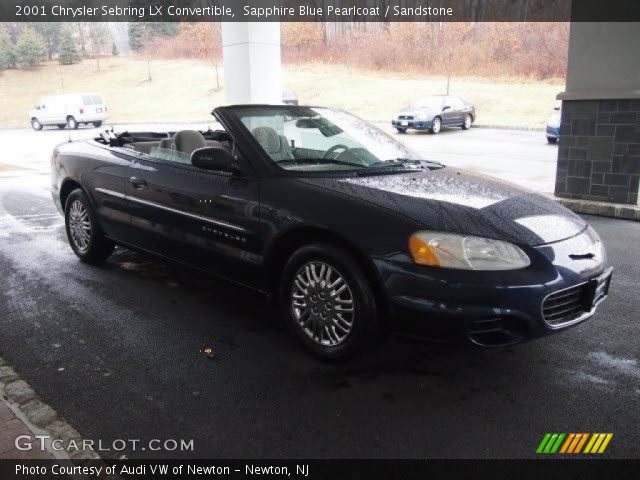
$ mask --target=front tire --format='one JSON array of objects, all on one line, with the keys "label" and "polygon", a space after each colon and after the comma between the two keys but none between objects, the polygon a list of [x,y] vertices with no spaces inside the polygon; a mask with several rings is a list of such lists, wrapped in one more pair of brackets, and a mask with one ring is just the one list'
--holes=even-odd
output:
[{"label": "front tire", "polygon": [[408,128],[400,128],[396,127],[396,129],[398,132],[398,133],[402,134],[406,133],[407,129]]},{"label": "front tire", "polygon": [[70,129],[77,129],[79,124],[73,116],[69,116],[68,118],[67,116],[67,127]]},{"label": "front tire", "polygon": [[288,327],[310,352],[320,359],[329,361],[347,358],[361,351],[377,338],[379,330],[378,314],[370,285],[363,270],[346,251],[331,244],[313,244],[299,248],[291,257],[285,266],[281,277],[280,294],[281,308]]},{"label": "front tire", "polygon": [[93,126],[96,128],[98,128],[102,126],[103,122],[101,121],[95,121],[97,122],[92,122]]},{"label": "front tire", "polygon": [[37,118],[33,118],[31,121],[31,125],[34,130],[39,131],[43,129],[43,125],[39,122]]},{"label": "front tire", "polygon": [[549,144],[555,144],[557,142],[557,138],[553,137],[547,137],[547,140]]},{"label": "front tire", "polygon": [[428,130],[433,134],[438,134],[441,130],[442,125],[442,121],[440,117],[435,117],[432,122],[432,127]]},{"label": "front tire", "polygon": [[464,130],[468,130],[471,128],[473,121],[472,116],[468,114],[467,116],[466,114],[464,121],[462,125],[462,129]]},{"label": "front tire", "polygon": [[65,225],[68,240],[75,254],[84,262],[91,264],[99,264],[103,262],[110,256],[114,249],[114,245],[103,233],[97,221],[96,214],[86,193],[81,189],[75,189],[68,197],[65,204]]}]

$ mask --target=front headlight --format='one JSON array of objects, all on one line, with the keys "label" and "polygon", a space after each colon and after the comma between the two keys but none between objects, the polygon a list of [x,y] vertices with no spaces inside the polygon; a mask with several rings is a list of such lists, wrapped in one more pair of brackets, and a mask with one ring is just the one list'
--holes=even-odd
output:
[{"label": "front headlight", "polygon": [[530,259],[519,247],[508,242],[472,236],[460,235],[440,232],[420,231],[410,236],[409,243],[409,250],[414,263],[436,267],[471,270],[512,270],[524,268],[530,265]]}]

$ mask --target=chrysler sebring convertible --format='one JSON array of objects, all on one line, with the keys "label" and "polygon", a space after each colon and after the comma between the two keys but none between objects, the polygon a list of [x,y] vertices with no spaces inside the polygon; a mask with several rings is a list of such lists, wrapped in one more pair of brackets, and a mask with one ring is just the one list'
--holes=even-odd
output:
[{"label": "chrysler sebring convertible", "polygon": [[404,145],[367,122],[339,109],[301,106],[239,105],[216,108],[213,113],[220,125],[216,130],[164,132],[104,132],[92,141],[66,143],[55,148],[52,158],[52,195],[64,218],[70,246],[78,257],[89,264],[104,261],[117,245],[161,256],[262,292],[276,301],[289,328],[308,350],[324,359],[337,359],[362,350],[390,331],[431,340],[457,342],[486,347],[501,347],[558,332],[589,319],[607,294],[611,276],[604,248],[596,232],[581,218],[551,200],[503,181],[445,166],[409,151]]}]

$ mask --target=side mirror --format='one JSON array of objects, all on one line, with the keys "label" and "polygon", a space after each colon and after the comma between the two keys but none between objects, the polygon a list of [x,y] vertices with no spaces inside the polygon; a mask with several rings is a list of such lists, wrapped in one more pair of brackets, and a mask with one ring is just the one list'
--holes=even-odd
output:
[{"label": "side mirror", "polygon": [[445,111],[449,109],[450,109],[452,108],[448,105],[444,105],[442,110]]},{"label": "side mirror", "polygon": [[219,147],[206,147],[195,150],[191,155],[190,159],[193,166],[202,169],[229,173],[236,175],[243,174],[237,163],[237,161],[226,149]]}]

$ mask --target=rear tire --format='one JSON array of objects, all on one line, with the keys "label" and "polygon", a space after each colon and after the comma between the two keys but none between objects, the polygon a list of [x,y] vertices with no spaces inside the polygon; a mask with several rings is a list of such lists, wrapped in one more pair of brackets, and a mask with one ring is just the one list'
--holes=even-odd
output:
[{"label": "rear tire", "polygon": [[435,117],[432,122],[432,127],[429,129],[430,133],[434,134],[438,134],[441,130],[442,125],[442,121],[440,117]]},{"label": "rear tire", "polygon": [[282,273],[280,285],[280,300],[282,313],[291,332],[317,358],[328,361],[343,359],[354,355],[374,343],[379,336],[379,320],[372,289],[363,270],[345,250],[331,244],[319,243],[301,247],[291,256]]},{"label": "rear tire", "polygon": [[78,123],[74,117],[73,116],[69,116],[68,118],[67,116],[67,124],[66,124],[69,129],[74,129],[74,130],[78,128]]},{"label": "rear tire", "polygon": [[37,118],[32,118],[31,121],[32,128],[37,131],[39,131],[43,129],[43,125],[39,122]]},{"label": "rear tire", "polygon": [[81,189],[75,189],[68,197],[65,204],[65,228],[70,245],[76,255],[84,262],[91,264],[99,264],[103,262],[110,256],[114,249],[114,245],[103,233],[97,221],[96,214],[86,193]]},{"label": "rear tire", "polygon": [[95,121],[97,122],[92,122],[93,126],[96,128],[97,128],[101,127],[103,122],[101,121]]},{"label": "rear tire", "polygon": [[472,116],[468,114],[467,116],[466,114],[464,121],[462,125],[462,129],[464,130],[468,130],[471,128],[473,121]]},{"label": "rear tire", "polygon": [[547,137],[547,139],[548,143],[553,144],[555,144],[557,142],[557,138],[553,137]]}]

